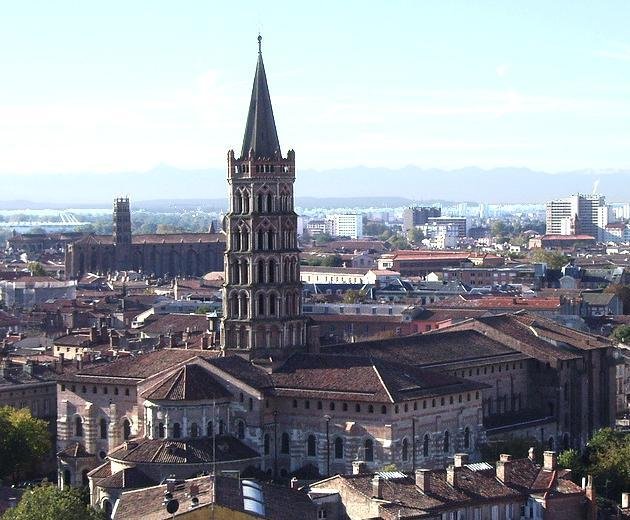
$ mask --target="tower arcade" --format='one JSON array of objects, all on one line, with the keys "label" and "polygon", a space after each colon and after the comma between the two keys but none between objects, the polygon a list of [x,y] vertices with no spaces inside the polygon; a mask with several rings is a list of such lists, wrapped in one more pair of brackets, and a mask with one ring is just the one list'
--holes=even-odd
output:
[{"label": "tower arcade", "polygon": [[256,355],[293,347],[301,347],[306,345],[305,319],[301,316],[301,285],[299,273],[299,251],[297,245],[297,217],[293,205],[293,186],[295,179],[295,153],[290,149],[283,158],[278,139],[260,45],[262,38],[258,36],[259,52],[245,132],[240,157],[236,157],[233,149],[228,152],[228,183],[230,206],[226,219],[227,248],[225,254],[225,281],[223,292],[222,348],[255,351]]}]

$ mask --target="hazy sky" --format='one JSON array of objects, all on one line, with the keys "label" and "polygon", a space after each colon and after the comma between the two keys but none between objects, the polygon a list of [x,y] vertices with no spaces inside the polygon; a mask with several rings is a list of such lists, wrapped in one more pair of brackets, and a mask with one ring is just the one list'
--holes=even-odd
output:
[{"label": "hazy sky", "polygon": [[182,168],[223,167],[228,148],[240,149],[256,58],[256,35],[263,32],[263,51],[282,149],[295,147],[299,167],[321,169],[358,165],[398,167],[407,164],[429,167],[454,168],[469,165],[488,167],[510,165],[555,171],[577,168],[630,168],[630,2],[525,1],[380,1],[248,2],[172,1],[4,0],[0,18],[0,173],[138,171],[166,163]]}]

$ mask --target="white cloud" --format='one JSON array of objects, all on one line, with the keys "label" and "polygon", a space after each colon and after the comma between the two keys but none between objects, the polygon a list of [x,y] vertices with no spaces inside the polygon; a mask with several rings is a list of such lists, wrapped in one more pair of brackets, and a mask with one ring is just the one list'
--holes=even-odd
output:
[{"label": "white cloud", "polygon": [[630,61],[630,45],[624,44],[619,44],[610,49],[606,49],[594,52],[594,56],[609,59],[624,61]]}]

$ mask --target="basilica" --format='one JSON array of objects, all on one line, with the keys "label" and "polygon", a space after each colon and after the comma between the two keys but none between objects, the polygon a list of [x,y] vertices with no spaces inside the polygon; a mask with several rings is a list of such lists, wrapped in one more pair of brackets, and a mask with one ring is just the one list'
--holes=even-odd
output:
[{"label": "basilica", "polygon": [[220,344],[210,349],[161,349],[108,363],[65,370],[58,380],[58,478],[61,486],[90,485],[92,504],[111,512],[123,491],[158,483],[167,477],[187,478],[204,473],[234,472],[264,478],[307,478],[350,473],[358,460],[373,470],[394,467],[404,471],[442,467],[459,452],[479,461],[479,448],[492,436],[533,436],[549,447],[581,445],[594,429],[610,424],[614,415],[614,363],[610,344],[602,338],[572,331],[547,320],[522,314],[472,320],[431,334],[323,348],[318,343],[319,334],[301,311],[300,268],[293,195],[295,152],[281,152],[259,41],[259,51],[241,154],[228,151],[227,166],[230,206],[226,219],[225,279]]}]

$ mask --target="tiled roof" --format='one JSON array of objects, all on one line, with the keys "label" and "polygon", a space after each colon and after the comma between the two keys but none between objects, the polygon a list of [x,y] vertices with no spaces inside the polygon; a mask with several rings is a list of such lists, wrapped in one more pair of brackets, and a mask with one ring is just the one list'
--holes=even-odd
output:
[{"label": "tiled roof", "polygon": [[69,445],[64,449],[60,451],[57,455],[61,458],[90,458],[94,456],[87,452],[86,448],[82,444],[78,442],[74,442]]},{"label": "tiled roof", "polygon": [[520,309],[543,310],[558,310],[560,307],[560,297],[540,298],[522,298],[507,296],[481,296],[459,295],[438,301],[429,305],[430,308],[468,309]]},{"label": "tiled roof", "polygon": [[205,437],[201,438],[173,439],[150,439],[142,438],[124,443],[109,454],[109,459],[138,463],[189,464],[201,464],[215,461],[213,454],[213,446],[216,446],[216,462],[224,462],[242,460],[255,459],[259,457],[258,453],[233,436],[218,436],[214,439]]},{"label": "tiled roof", "polygon": [[[190,503],[190,492],[192,483],[197,487],[198,509],[206,508],[211,504],[216,504],[234,512],[245,512],[243,499],[242,480],[223,476],[205,476],[186,481],[172,490],[173,498],[179,502],[181,511],[188,511]],[[285,487],[277,486],[265,483],[259,483],[262,493],[265,515],[258,516],[250,512],[251,516],[272,520],[313,520],[317,518],[316,507],[305,493]],[[123,492],[116,508],[114,520],[166,520],[171,518],[164,508],[163,499],[168,485],[162,485],[133,491]],[[200,513],[201,517],[208,513]]]},{"label": "tiled roof", "polygon": [[159,383],[144,394],[145,398],[151,400],[182,400],[191,401],[227,397],[231,396],[230,392],[222,385],[206,370],[202,366],[195,364],[187,364]]},{"label": "tiled roof", "polygon": [[410,399],[468,391],[485,387],[477,383],[416,368],[412,366],[372,359],[368,357],[313,354],[297,354],[292,356],[276,371],[271,374],[275,395],[281,395],[319,398],[341,398],[352,401],[385,402],[398,402]]},{"label": "tiled roof", "polygon": [[98,381],[104,378],[127,378],[141,380],[169,369],[179,364],[198,356],[207,359],[219,355],[219,351],[184,349],[164,349],[124,358],[109,363],[91,366],[75,371],[69,371],[59,376],[59,380]]},{"label": "tiled roof", "polygon": [[[174,233],[170,234],[158,234],[132,235],[132,244],[159,244],[166,243],[170,244],[187,243],[200,243],[225,242],[225,235],[221,233]],[[88,235],[75,242],[75,244],[92,244],[113,245],[113,235]]]},{"label": "tiled roof", "polygon": [[205,315],[187,314],[167,314],[159,317],[141,329],[142,332],[148,334],[163,334],[183,332],[187,330],[194,331],[204,331],[208,330],[209,324],[207,317]]},{"label": "tiled roof", "polygon": [[96,485],[99,487],[107,489],[130,489],[148,487],[156,484],[156,482],[139,469],[135,467],[130,468],[125,468],[117,472],[98,481]]}]

